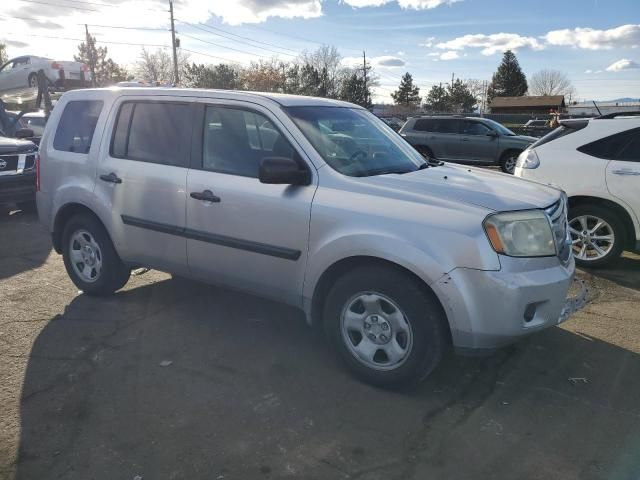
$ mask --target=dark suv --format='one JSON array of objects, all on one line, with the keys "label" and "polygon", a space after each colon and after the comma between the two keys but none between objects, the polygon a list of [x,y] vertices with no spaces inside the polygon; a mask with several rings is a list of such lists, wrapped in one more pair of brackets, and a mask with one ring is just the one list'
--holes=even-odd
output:
[{"label": "dark suv", "polygon": [[36,179],[36,164],[37,146],[31,141],[10,138],[0,137],[0,204],[11,203],[17,203],[20,208],[29,208],[33,206],[35,201]]},{"label": "dark suv", "polygon": [[502,125],[492,120],[483,118],[449,116],[411,117],[398,132],[424,156],[441,160],[463,163],[487,165],[499,165],[504,172],[513,174],[518,155],[529,145],[538,139],[533,137],[517,135]]}]

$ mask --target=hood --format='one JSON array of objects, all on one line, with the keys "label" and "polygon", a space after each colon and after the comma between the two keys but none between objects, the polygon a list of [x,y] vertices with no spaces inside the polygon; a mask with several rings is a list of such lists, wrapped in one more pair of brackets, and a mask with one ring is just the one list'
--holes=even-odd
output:
[{"label": "hood", "polygon": [[539,138],[530,136],[521,135],[518,135],[514,136],[508,136],[504,138],[517,141],[524,143],[530,144],[538,140],[539,140]]},{"label": "hood", "polygon": [[0,155],[14,154],[30,152],[35,151],[37,147],[33,142],[25,140],[4,137],[0,137]]},{"label": "hood", "polygon": [[421,197],[426,201],[433,197],[482,207],[494,211],[522,210],[548,207],[558,200],[561,192],[554,188],[528,181],[506,174],[484,169],[448,164],[404,174],[391,174],[360,178],[374,187],[381,187],[386,190],[394,190],[393,195],[390,191],[388,196],[401,197],[399,196]]}]

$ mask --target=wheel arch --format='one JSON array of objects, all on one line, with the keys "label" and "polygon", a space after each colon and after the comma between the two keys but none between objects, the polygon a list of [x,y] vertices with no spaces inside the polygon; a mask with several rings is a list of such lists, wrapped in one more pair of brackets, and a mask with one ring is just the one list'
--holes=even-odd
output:
[{"label": "wheel arch", "polygon": [[317,281],[313,290],[310,307],[310,322],[315,326],[321,326],[323,322],[324,301],[329,291],[335,280],[348,271],[361,266],[377,265],[398,271],[413,279],[423,292],[434,300],[440,309],[442,314],[442,318],[446,319],[445,324],[449,343],[451,343],[451,325],[445,308],[433,289],[416,273],[404,266],[389,260],[379,257],[364,255],[355,255],[338,260],[325,269]]},{"label": "wheel arch", "polygon": [[62,235],[65,225],[69,219],[78,214],[84,213],[93,216],[98,221],[99,221],[108,233],[106,227],[98,215],[90,208],[83,204],[75,202],[71,202],[62,206],[57,212],[54,220],[52,238],[53,247],[58,254],[62,254]]},{"label": "wheel arch", "polygon": [[612,210],[620,219],[623,224],[625,231],[624,247],[627,249],[634,248],[636,242],[635,233],[636,229],[631,215],[625,207],[614,201],[598,197],[583,195],[569,196],[569,208],[571,209],[580,205],[591,204],[603,206]]}]

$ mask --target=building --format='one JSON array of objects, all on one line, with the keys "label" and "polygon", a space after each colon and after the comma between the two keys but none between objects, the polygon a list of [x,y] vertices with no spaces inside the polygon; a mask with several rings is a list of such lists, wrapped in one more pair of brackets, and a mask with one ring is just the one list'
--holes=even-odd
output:
[{"label": "building", "polygon": [[496,97],[492,99],[490,105],[491,113],[525,114],[534,115],[547,115],[552,111],[558,111],[562,113],[566,112],[566,107],[563,95],[555,95],[553,96],[531,96],[509,97]]}]

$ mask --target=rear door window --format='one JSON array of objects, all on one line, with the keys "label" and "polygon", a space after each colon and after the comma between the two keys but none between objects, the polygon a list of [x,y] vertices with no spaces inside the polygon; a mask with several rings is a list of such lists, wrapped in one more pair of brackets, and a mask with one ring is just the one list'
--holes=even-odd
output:
[{"label": "rear door window", "polygon": [[640,129],[635,129],[636,133],[634,137],[620,153],[617,159],[623,161],[640,162]]},{"label": "rear door window", "polygon": [[54,139],[53,146],[54,150],[85,154],[89,152],[91,145],[96,125],[104,102],[92,100],[93,101],[72,101],[66,104],[57,127]]},{"label": "rear door window", "polygon": [[420,119],[415,121],[414,130],[419,131],[433,132],[434,125],[434,121],[430,119]]},{"label": "rear door window", "polygon": [[462,121],[462,133],[466,135],[480,135],[478,136],[487,135],[491,130],[491,129],[479,122],[471,121]]},{"label": "rear door window", "polygon": [[112,157],[183,167],[188,166],[191,134],[191,107],[188,103],[166,102],[127,102],[121,106],[113,133],[111,148]]},{"label": "rear door window", "polygon": [[434,131],[440,133],[453,134],[457,134],[459,131],[460,121],[453,119],[440,119],[434,120],[435,124],[434,127]]},{"label": "rear door window", "polygon": [[640,134],[640,128],[636,128],[605,137],[596,141],[589,143],[578,148],[577,150],[585,154],[603,159],[614,160],[622,159],[621,156],[633,156],[632,149],[627,152],[627,148]]}]

